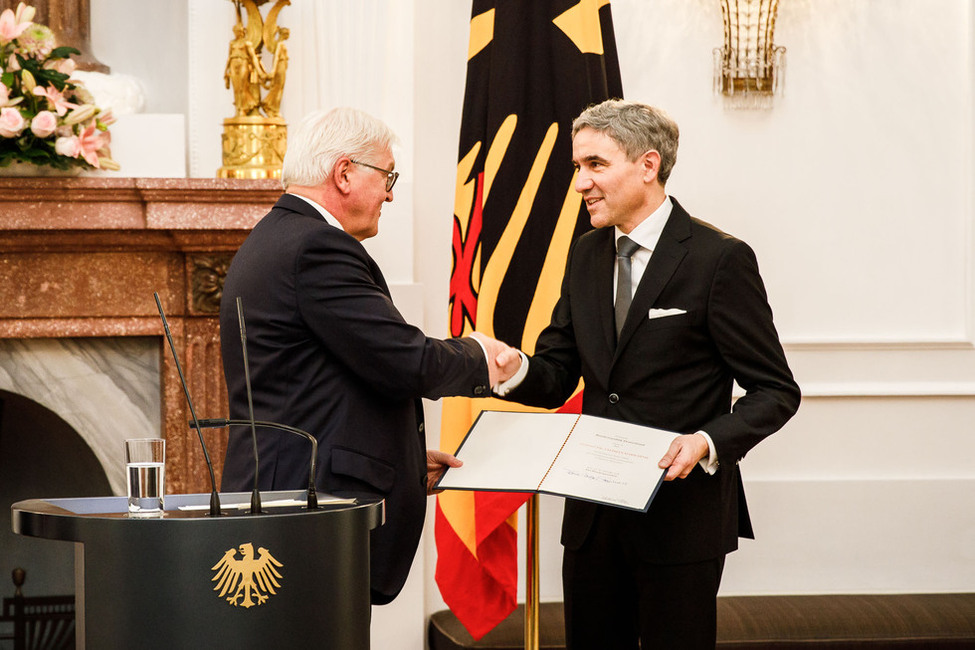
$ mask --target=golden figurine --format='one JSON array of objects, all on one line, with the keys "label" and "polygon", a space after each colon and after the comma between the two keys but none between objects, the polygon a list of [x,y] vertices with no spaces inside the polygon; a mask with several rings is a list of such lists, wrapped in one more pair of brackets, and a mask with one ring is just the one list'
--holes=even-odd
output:
[{"label": "golden figurine", "polygon": [[288,28],[278,28],[279,37],[273,49],[274,56],[271,73],[265,77],[265,86],[268,91],[261,105],[268,117],[280,117],[280,104],[282,98],[287,68],[288,56],[284,40],[288,38],[289,32]]},{"label": "golden figurine", "polygon": [[260,103],[260,78],[263,74],[263,66],[252,43],[245,38],[245,27],[239,23],[234,26],[235,39],[231,41],[229,55],[224,76],[226,88],[233,88],[237,116],[257,114]]},{"label": "golden figurine", "polygon": [[[290,5],[290,0],[277,0],[264,19],[258,8],[270,0],[234,0],[237,21],[233,27],[234,38],[230,42],[227,62],[224,74],[225,87],[233,90],[235,116],[224,120],[223,147],[223,164],[216,176],[223,178],[279,178],[286,145],[286,124],[280,112],[288,61],[287,49],[284,42],[290,35],[289,29],[277,26],[277,17],[284,6]],[[262,56],[265,51],[272,59],[270,73],[265,66]]]}]

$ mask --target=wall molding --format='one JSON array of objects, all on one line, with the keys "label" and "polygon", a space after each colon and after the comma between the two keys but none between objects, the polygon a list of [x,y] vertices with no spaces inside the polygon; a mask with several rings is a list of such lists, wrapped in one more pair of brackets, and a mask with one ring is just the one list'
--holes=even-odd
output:
[{"label": "wall molding", "polygon": [[975,350],[975,340],[970,338],[918,339],[893,339],[889,340],[871,339],[833,339],[825,338],[814,338],[802,339],[798,338],[788,339],[783,339],[783,346],[786,351],[809,352],[845,352],[878,351],[968,351]]},{"label": "wall molding", "polygon": [[816,398],[875,398],[890,397],[894,398],[925,397],[975,397],[975,382],[818,382],[800,383],[803,399]]}]

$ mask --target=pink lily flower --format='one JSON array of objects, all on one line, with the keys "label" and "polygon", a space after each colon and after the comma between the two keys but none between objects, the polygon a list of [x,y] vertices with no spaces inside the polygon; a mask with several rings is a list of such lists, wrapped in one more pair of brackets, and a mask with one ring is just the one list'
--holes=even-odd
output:
[{"label": "pink lily flower", "polygon": [[65,115],[69,109],[73,109],[78,107],[78,105],[67,101],[61,92],[52,87],[40,86],[36,86],[33,91],[33,94],[45,97],[51,104],[54,108],[56,113],[60,116]]},{"label": "pink lily flower", "polygon": [[6,43],[17,38],[32,24],[32,20],[34,13],[34,8],[28,7],[22,2],[18,5],[16,13],[9,9],[4,10],[0,15],[0,42]]},{"label": "pink lily flower", "polygon": [[95,168],[99,168],[99,159],[97,154],[98,150],[102,148],[103,144],[102,134],[97,129],[94,119],[84,130],[79,137],[81,152],[82,157]]}]

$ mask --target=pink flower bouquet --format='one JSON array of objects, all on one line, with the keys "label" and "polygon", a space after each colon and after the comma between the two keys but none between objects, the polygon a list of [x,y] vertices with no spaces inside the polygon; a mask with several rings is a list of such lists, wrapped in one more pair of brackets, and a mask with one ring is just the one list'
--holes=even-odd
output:
[{"label": "pink flower bouquet", "polygon": [[74,48],[57,46],[53,33],[47,26],[31,22],[36,10],[20,2],[15,12],[9,9],[0,13],[0,168],[15,161],[63,169],[74,167],[116,170],[120,167],[110,156],[108,126],[115,121],[110,111],[103,111],[94,105],[92,96],[81,83],[70,78],[76,66],[69,56],[80,52]]}]

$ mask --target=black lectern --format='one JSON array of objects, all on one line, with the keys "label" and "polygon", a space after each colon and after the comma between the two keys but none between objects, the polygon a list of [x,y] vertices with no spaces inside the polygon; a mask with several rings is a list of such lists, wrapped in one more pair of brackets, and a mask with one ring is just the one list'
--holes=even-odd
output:
[{"label": "black lectern", "polygon": [[165,515],[154,519],[128,518],[126,497],[18,501],[12,507],[12,526],[15,534],[76,542],[77,647],[90,650],[128,648],[314,648],[369,649],[370,604],[369,583],[369,531],[382,523],[382,500],[334,501],[320,495],[321,508],[310,511],[293,502],[304,503],[305,491],[262,492],[266,515],[245,515],[251,493],[221,494],[221,504],[227,516],[208,517],[209,494],[165,496]]}]

